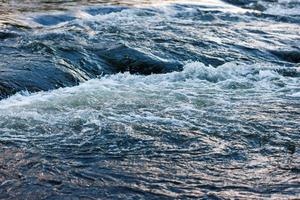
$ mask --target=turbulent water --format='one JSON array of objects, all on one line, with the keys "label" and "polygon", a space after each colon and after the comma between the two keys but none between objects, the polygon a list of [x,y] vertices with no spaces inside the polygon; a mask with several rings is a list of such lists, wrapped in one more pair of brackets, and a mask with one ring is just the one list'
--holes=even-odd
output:
[{"label": "turbulent water", "polygon": [[300,199],[300,4],[299,0],[231,1],[128,1],[5,1],[0,1],[0,123],[0,199]]}]

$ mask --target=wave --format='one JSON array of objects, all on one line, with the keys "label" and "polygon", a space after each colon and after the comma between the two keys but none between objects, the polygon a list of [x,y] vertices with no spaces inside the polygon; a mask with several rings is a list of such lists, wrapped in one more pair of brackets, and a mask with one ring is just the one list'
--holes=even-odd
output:
[{"label": "wave", "polygon": [[[3,60],[0,64],[1,69],[0,84],[0,98],[4,98],[23,90],[34,92],[72,86],[100,76],[122,72],[147,75],[158,73],[168,73],[182,70],[183,63],[188,60],[202,63],[208,66],[220,67],[225,63],[233,61],[250,64],[267,62],[289,67],[294,65],[299,61],[298,28],[295,24],[282,23],[270,26],[274,21],[259,18],[259,14],[252,14],[241,12],[235,12],[237,8],[219,1],[213,4],[205,1],[201,3],[175,2],[158,7],[153,5],[132,7],[128,6],[107,6],[81,7],[71,11],[55,12],[51,14],[39,13],[27,14],[21,18],[23,26],[7,25],[5,31],[0,32],[0,39],[2,43],[0,54]],[[278,28],[288,31],[278,32]]]},{"label": "wave", "polygon": [[147,94],[159,95],[161,93],[167,92],[175,93],[177,91],[188,97],[191,90],[196,90],[200,88],[214,88],[221,93],[228,90],[246,90],[253,89],[258,92],[265,90],[269,90],[269,92],[285,88],[291,92],[296,92],[292,89],[299,83],[300,72],[295,68],[289,68],[277,66],[270,64],[262,63],[254,65],[248,65],[237,63],[227,63],[217,68],[211,67],[198,62],[193,62],[185,65],[183,71],[157,75],[153,74],[148,76],[138,75],[133,75],[129,73],[120,73],[113,75],[108,75],[98,79],[93,79],[74,87],[63,88],[47,92],[42,92],[30,94],[26,91],[21,92],[7,99],[1,101],[1,106],[0,110],[4,110],[13,109],[25,106],[32,106],[36,108],[36,105],[47,106],[58,103],[56,106],[68,107],[73,108],[76,103],[79,106],[94,106],[93,100],[102,99],[102,103],[106,104],[120,95],[120,100],[116,99],[118,102],[127,99],[140,98]]},{"label": "wave", "polygon": [[[299,150],[300,110],[299,100],[300,86],[299,22],[296,15],[267,14],[267,6],[273,6],[277,1],[236,0],[241,4],[234,6],[218,1],[202,0],[199,4],[188,1],[173,1],[159,6],[144,1],[126,5],[127,0],[108,1],[119,5],[80,7],[79,2],[96,2],[71,0],[64,3],[44,1],[36,6],[51,4],[50,8],[30,13],[24,11],[17,17],[8,16],[3,23],[0,16],[0,93],[5,99],[0,100],[0,183],[0,198],[11,199],[23,199],[25,191],[28,199],[56,198],[145,199],[187,199],[191,198],[218,199],[263,199],[267,197],[275,199],[289,199],[298,195]],[[52,8],[60,4],[73,6]],[[19,0],[15,0],[12,5],[16,5]]]},{"label": "wave", "polygon": [[300,4],[299,0],[224,0],[224,1],[232,4],[238,6],[245,8],[259,10],[264,12],[265,13],[275,15],[299,15],[300,5]]},{"label": "wave", "polygon": [[278,0],[278,2],[270,5],[266,6],[266,10],[265,13],[273,15],[291,16],[300,16],[300,1],[298,0]]}]

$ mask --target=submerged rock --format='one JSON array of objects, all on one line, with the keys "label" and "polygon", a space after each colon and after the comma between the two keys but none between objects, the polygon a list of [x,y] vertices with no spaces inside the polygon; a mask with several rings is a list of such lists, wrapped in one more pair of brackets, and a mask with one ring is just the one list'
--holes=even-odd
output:
[{"label": "submerged rock", "polygon": [[115,72],[125,72],[127,71],[131,73],[142,74],[146,75],[153,74],[162,73],[166,73],[174,71],[182,70],[183,66],[179,61],[173,61],[165,60],[149,53],[145,53],[137,49],[128,46],[124,44],[118,44],[104,50],[101,50],[97,52],[101,58],[110,63]]},{"label": "submerged rock", "polygon": [[271,50],[270,52],[276,56],[280,59],[288,62],[295,63],[300,63],[300,51],[298,50]]},{"label": "submerged rock", "polygon": [[57,55],[51,51],[48,56],[35,53],[28,53],[11,51],[11,53],[16,55],[7,55],[3,56],[4,60],[0,66],[0,99],[24,90],[31,92],[44,91],[55,89],[62,87],[73,86],[90,79],[95,78],[100,75],[111,74],[122,72],[127,72],[139,74],[165,73],[180,70],[182,69],[182,64],[178,62],[165,60],[158,57],[121,44],[107,49],[94,50],[96,55],[92,58],[91,57],[92,53],[90,51],[88,59],[82,53],[78,52],[73,48],[71,52],[72,56],[70,56],[70,50],[64,50],[57,48],[53,50]]},{"label": "submerged rock", "polygon": [[17,58],[14,60],[10,60],[8,63],[0,65],[0,98],[6,97],[20,91],[25,90],[32,92],[55,89],[60,87],[71,86],[77,84],[81,81],[86,80],[78,72],[71,70],[60,64],[56,63],[50,59],[35,57],[27,55],[26,58]]}]

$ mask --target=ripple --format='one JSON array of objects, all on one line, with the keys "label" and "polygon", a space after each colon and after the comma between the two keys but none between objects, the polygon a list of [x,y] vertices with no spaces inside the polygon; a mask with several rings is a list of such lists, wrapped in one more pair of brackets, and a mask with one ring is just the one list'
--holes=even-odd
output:
[{"label": "ripple", "polygon": [[[28,9],[32,7],[31,0],[27,5],[4,2],[0,6],[1,14],[16,6],[15,15],[4,14],[0,27],[0,97],[4,98],[0,102],[0,198],[7,199],[194,199],[290,199],[299,196],[299,171],[300,167],[299,152],[300,109],[299,98],[300,84],[298,64],[299,28],[296,15],[271,14],[267,10],[276,4],[265,1],[236,1],[234,6],[218,1],[165,1],[160,5],[153,1],[106,1],[94,5],[92,1],[78,2],[42,2],[37,4],[37,11],[28,13]],[[279,6],[284,8],[298,3],[279,1]]]}]

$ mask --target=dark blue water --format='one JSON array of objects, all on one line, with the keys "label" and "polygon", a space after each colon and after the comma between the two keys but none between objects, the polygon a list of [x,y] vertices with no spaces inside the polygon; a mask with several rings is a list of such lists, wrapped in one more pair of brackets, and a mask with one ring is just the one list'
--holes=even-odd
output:
[{"label": "dark blue water", "polygon": [[191,1],[79,1],[46,2],[40,1],[2,1],[0,7],[0,130],[0,199],[295,199],[300,198],[300,6],[299,0],[231,1],[200,1]]}]

